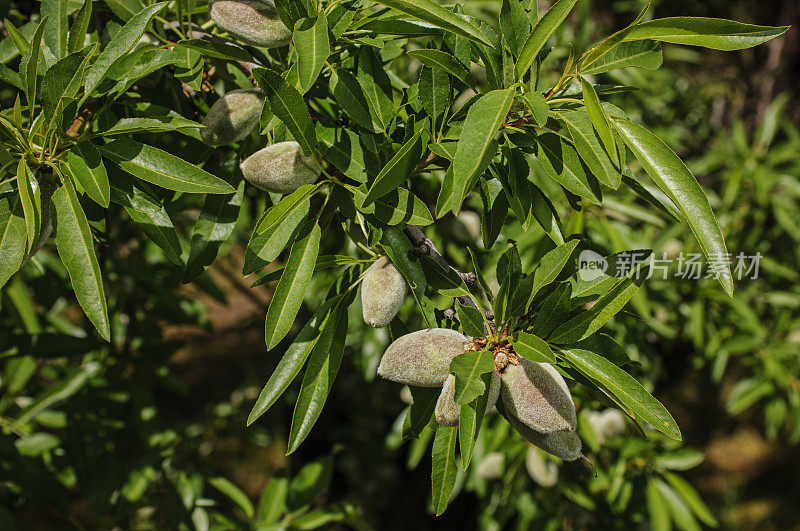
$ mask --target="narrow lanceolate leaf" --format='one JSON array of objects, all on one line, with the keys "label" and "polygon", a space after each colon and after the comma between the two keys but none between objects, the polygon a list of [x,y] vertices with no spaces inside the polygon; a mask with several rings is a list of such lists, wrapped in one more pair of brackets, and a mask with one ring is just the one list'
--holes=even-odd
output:
[{"label": "narrow lanceolate leaf", "polygon": [[512,343],[516,353],[529,360],[534,362],[555,363],[556,359],[552,350],[544,340],[535,335],[524,332],[520,332],[514,336]]},{"label": "narrow lanceolate leaf", "polygon": [[300,84],[305,93],[309,90],[316,80],[330,53],[330,48],[328,34],[328,24],[324,13],[319,13],[314,17],[301,20],[295,24],[293,35],[293,42],[298,55],[298,72]]},{"label": "narrow lanceolate leaf", "polygon": [[187,282],[201,274],[215,259],[221,245],[227,241],[233,232],[238,215],[244,190],[244,180],[240,180],[239,184],[234,194],[206,196],[200,215],[194,228],[191,240],[189,256],[186,263],[183,281]]},{"label": "narrow lanceolate leaf", "polygon": [[589,351],[580,349],[559,350],[559,355],[565,359],[579,371],[608,391],[630,410],[635,415],[637,419],[648,423],[659,431],[676,440],[681,440],[680,429],[666,408],[648,392],[644,388],[636,379],[604,357]]},{"label": "narrow lanceolate leaf", "polygon": [[321,333],[321,325],[331,311],[334,302],[340,299],[334,298],[324,302],[313,316],[306,324],[284,354],[262,391],[247,419],[247,426],[251,424],[267,411],[284,392],[299,373],[317,341]]},{"label": "narrow lanceolate leaf", "polygon": [[560,325],[550,336],[550,340],[555,343],[572,343],[586,338],[598,330],[612,317],[618,313],[633,296],[647,275],[640,270],[635,273],[636,278],[630,278],[626,277],[618,280],[613,287],[596,302],[592,307]]},{"label": "narrow lanceolate leaf", "polygon": [[44,115],[46,131],[57,130],[65,133],[71,125],[77,111],[76,99],[78,91],[83,81],[83,75],[96,46],[91,46],[70,54],[60,60],[47,70],[42,81],[41,90],[41,103]]},{"label": "narrow lanceolate leaf", "polygon": [[32,113],[35,100],[36,100],[36,84],[42,36],[49,17],[45,15],[39,23],[32,38],[28,47],[22,56],[19,67],[19,73],[22,80],[30,112]]},{"label": "narrow lanceolate leaf", "polygon": [[429,256],[423,256],[421,261],[429,286],[443,295],[452,297],[469,296],[470,294],[465,282],[454,269],[442,265]]},{"label": "narrow lanceolate leaf", "polygon": [[79,183],[89,197],[102,206],[107,208],[110,200],[110,188],[108,176],[100,154],[95,145],[88,141],[84,141],[74,145],[67,154],[67,166],[71,174]]},{"label": "narrow lanceolate leaf", "polygon": [[0,257],[0,288],[2,288],[8,280],[20,268],[26,249],[26,242],[27,238],[25,222],[19,197],[12,194],[0,195]]},{"label": "narrow lanceolate leaf", "polygon": [[571,192],[599,204],[601,200],[601,194],[597,180],[586,168],[575,148],[572,144],[559,135],[549,132],[536,137],[536,160],[551,177],[562,186]]},{"label": "narrow lanceolate leaf", "polygon": [[55,207],[57,224],[56,239],[57,250],[68,273],[78,301],[89,319],[104,339],[110,340],[110,324],[100,269],[93,246],[91,231],[86,217],[70,179],[64,179],[64,185],[53,193],[52,202]]},{"label": "narrow lanceolate leaf", "polygon": [[586,69],[589,69],[601,61],[604,57],[608,53],[623,41],[626,36],[639,24],[651,5],[648,3],[640,12],[634,21],[625,28],[614,33],[584,53],[580,59],[578,68],[579,72],[584,73]]},{"label": "narrow lanceolate leaf", "polygon": [[341,69],[332,74],[331,79],[331,85],[334,97],[344,111],[360,126],[370,131],[373,131],[373,123],[369,108],[369,104],[357,79],[351,74],[345,70]]},{"label": "narrow lanceolate leaf", "polygon": [[414,439],[418,438],[423,429],[430,423],[433,415],[438,398],[441,393],[441,389],[437,388],[430,388],[412,387],[410,388],[413,401],[409,408],[404,420],[403,431],[403,439]]},{"label": "narrow lanceolate leaf", "polygon": [[618,161],[618,156],[616,144],[608,119],[597,94],[593,86],[583,76],[579,76],[582,87],[585,106],[594,127],[598,133],[608,154],[614,161]]},{"label": "narrow lanceolate leaf", "polygon": [[409,258],[412,250],[411,243],[402,230],[395,228],[388,228],[383,231],[381,242],[388,256],[408,282],[412,295],[420,309],[426,327],[431,328],[436,326],[433,303],[426,294],[427,282],[425,274],[419,260]]},{"label": "narrow lanceolate leaf", "polygon": [[632,67],[650,70],[656,70],[662,65],[663,57],[661,45],[658,41],[650,40],[621,42],[594,62],[580,71],[584,75],[594,75],[618,69]]},{"label": "narrow lanceolate leaf", "polygon": [[377,199],[370,205],[364,206],[363,202],[366,195],[363,185],[355,190],[353,198],[357,209],[366,214],[372,214],[382,223],[392,226],[402,224],[411,224],[425,226],[433,224],[433,217],[424,202],[406,189],[399,187]]},{"label": "narrow lanceolate leaf", "polygon": [[437,516],[444,512],[454,489],[457,471],[455,451],[457,439],[457,427],[451,427],[437,426],[432,449],[432,472],[431,476],[433,508]]},{"label": "narrow lanceolate leaf", "polygon": [[539,92],[529,92],[522,95],[523,100],[530,111],[535,121],[539,126],[543,126],[546,124],[548,116],[549,108],[544,95]]},{"label": "narrow lanceolate leaf", "polygon": [[289,86],[285,80],[276,72],[268,68],[255,68],[253,72],[254,77],[267,96],[271,110],[286,126],[300,145],[306,155],[312,155],[316,147],[316,137],[314,127],[307,106],[300,93],[293,87]]},{"label": "narrow lanceolate leaf", "polygon": [[109,69],[113,63],[127,54],[140,39],[154,16],[163,10],[169,2],[161,2],[146,7],[133,16],[115,36],[98,57],[86,74],[84,99],[96,88],[105,77]]},{"label": "narrow lanceolate leaf", "polygon": [[18,191],[25,219],[27,238],[27,244],[26,251],[30,251],[37,240],[41,226],[41,193],[39,184],[30,170],[24,158],[19,161],[17,172],[17,177]]},{"label": "narrow lanceolate leaf", "polygon": [[265,338],[268,349],[274,348],[288,333],[301,306],[308,286],[311,280],[319,250],[321,235],[321,230],[315,219],[310,219],[301,233],[302,237],[293,244],[283,273],[270,303],[266,318],[265,331]]},{"label": "narrow lanceolate leaf", "polygon": [[485,350],[480,351],[471,351],[457,356],[450,362],[450,372],[455,375],[455,387],[454,400],[456,404],[462,405],[472,401],[483,393],[485,389],[485,385],[480,376],[490,372],[494,369],[494,359],[492,353]]},{"label": "narrow lanceolate leaf", "polygon": [[650,39],[679,44],[699,46],[726,51],[742,49],[759,45],[785,33],[791,26],[783,26],[777,27],[753,25],[730,20],[698,17],[670,17],[650,21],[639,24],[628,33],[624,40],[630,41],[645,39]]},{"label": "narrow lanceolate leaf", "polygon": [[584,163],[601,182],[612,188],[618,189],[621,179],[620,165],[618,158],[613,161],[598,135],[586,108],[577,108],[564,111],[559,110],[554,113],[558,119],[564,122],[572,140],[575,148]]},{"label": "narrow lanceolate leaf", "polygon": [[346,298],[340,301],[322,325],[320,335],[309,358],[294,411],[290,430],[287,455],[295,451],[306,437],[321,413],[342,361],[347,332],[348,320]]},{"label": "narrow lanceolate leaf", "polygon": [[469,86],[475,89],[476,83],[469,71],[457,58],[444,51],[433,49],[419,49],[409,51],[408,55],[417,59],[425,65],[435,70],[442,70]]},{"label": "narrow lanceolate leaf", "polygon": [[464,334],[473,337],[482,337],[486,334],[485,329],[485,325],[481,310],[473,307],[464,305],[456,298],[455,305],[457,314]]},{"label": "narrow lanceolate leaf", "polygon": [[421,129],[412,136],[397,152],[381,170],[370,187],[361,205],[367,206],[379,198],[384,196],[404,183],[410,176],[420,159],[423,149],[422,135],[427,133],[426,129]]},{"label": "narrow lanceolate leaf", "polygon": [[713,266],[719,281],[727,293],[732,296],[734,288],[729,257],[722,232],[704,192],[691,172],[679,157],[659,138],[642,126],[626,120],[615,119],[614,124],[625,142],[645,169],[648,174],[658,186],[680,210],[698,241],[706,257]]},{"label": "narrow lanceolate leaf", "polygon": [[567,242],[550,251],[542,257],[538,266],[533,275],[534,279],[530,301],[536,295],[541,288],[547,286],[555,280],[570,258],[579,241],[576,239]]},{"label": "narrow lanceolate leaf", "polygon": [[82,48],[85,41],[86,34],[91,18],[93,0],[84,0],[83,6],[81,7],[76,15],[68,35],[68,52],[71,53],[77,51]]},{"label": "narrow lanceolate leaf", "polygon": [[492,377],[492,371],[480,376],[484,384],[484,391],[480,396],[469,402],[462,405],[460,410],[458,427],[459,431],[459,446],[461,454],[461,466],[462,470],[466,470],[470,463],[475,446],[476,441],[487,406],[490,385]]},{"label": "narrow lanceolate leaf", "polygon": [[496,153],[497,144],[494,138],[506,118],[514,98],[514,91],[510,89],[492,91],[484,95],[469,109],[457,147],[456,154],[453,164],[453,214],[458,214],[464,199],[477,179],[484,171]]},{"label": "narrow lanceolate leaf", "polygon": [[130,133],[151,132],[158,132],[187,131],[201,128],[202,125],[192,120],[179,116],[159,116],[144,118],[140,117],[128,118],[122,118],[111,126],[93,133],[93,136],[112,136]]},{"label": "narrow lanceolate leaf", "polygon": [[574,6],[577,0],[557,0],[536,24],[520,50],[515,69],[517,79],[521,80],[524,75],[528,72],[534,63],[537,56],[549,38],[562,23]]},{"label": "narrow lanceolate leaf", "polygon": [[361,50],[358,59],[358,66],[356,78],[367,100],[369,111],[372,118],[373,126],[376,131],[385,131],[390,125],[395,115],[391,82],[378,54],[370,47],[366,47]]},{"label": "narrow lanceolate leaf", "polygon": [[478,43],[490,46],[492,45],[481,32],[466,20],[431,0],[380,0],[379,3],[387,6],[421,20],[432,24],[442,29],[450,31]]},{"label": "narrow lanceolate leaf", "polygon": [[44,41],[56,58],[63,58],[67,53],[68,20],[67,11],[69,2],[62,0],[42,0],[41,5],[41,16],[49,16],[48,22],[44,36]]},{"label": "narrow lanceolate leaf", "polygon": [[104,157],[116,163],[127,172],[136,177],[143,180],[171,190],[193,193],[227,194],[234,192],[234,188],[223,180],[218,178],[195,165],[157,148],[137,142],[128,138],[118,138],[98,148]]}]

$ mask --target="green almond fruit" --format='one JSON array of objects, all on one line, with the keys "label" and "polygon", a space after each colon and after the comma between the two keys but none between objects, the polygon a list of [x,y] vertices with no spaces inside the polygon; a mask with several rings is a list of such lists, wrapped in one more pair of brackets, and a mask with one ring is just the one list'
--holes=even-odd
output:
[{"label": "green almond fruit", "polygon": [[247,137],[258,126],[265,96],[257,89],[239,89],[228,92],[213,104],[202,123],[205,127],[200,131],[203,142],[209,145],[215,146],[224,145],[239,141]]},{"label": "green almond fruit", "polygon": [[289,194],[295,191],[302,185],[315,183],[321,172],[314,158],[304,155],[302,149],[296,141],[288,141],[270,145],[254,153],[242,162],[240,166],[244,178],[254,186],[265,191],[283,194]]},{"label": "green almond fruit", "polygon": [[568,387],[563,378],[551,364],[533,362],[520,357],[520,364],[507,366],[503,374],[501,390],[501,394],[506,411],[521,423],[531,429],[541,433],[549,433],[564,430],[574,430],[576,425],[576,416],[574,403]]},{"label": "green almond fruit", "polygon": [[438,328],[417,331],[398,338],[388,348],[382,358],[377,373],[383,378],[407,385],[421,387],[442,387],[448,375],[450,363],[455,356],[463,354],[471,343],[468,338],[455,330]]},{"label": "green almond fruit", "polygon": [[375,261],[367,270],[362,280],[361,289],[362,312],[364,321],[372,327],[383,327],[389,324],[396,315],[404,303],[407,292],[407,283],[401,273],[388,257],[384,256]]},{"label": "green almond fruit", "polygon": [[[451,373],[445,381],[442,391],[437,401],[434,412],[436,419],[440,425],[452,427],[458,425],[460,416],[461,406],[454,401],[455,387],[455,376]],[[490,382],[488,399],[485,413],[488,413],[495,405],[500,395],[501,379],[499,372],[494,369]]]},{"label": "green almond fruit", "polygon": [[244,43],[266,48],[275,48],[289,43],[292,39],[292,32],[282,21],[272,0],[210,0],[209,5],[209,14],[218,27]]}]

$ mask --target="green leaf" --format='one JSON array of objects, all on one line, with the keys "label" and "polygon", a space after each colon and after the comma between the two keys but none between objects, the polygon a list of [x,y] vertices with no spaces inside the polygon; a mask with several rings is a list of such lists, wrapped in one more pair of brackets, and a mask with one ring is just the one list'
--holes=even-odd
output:
[{"label": "green leaf", "polygon": [[407,55],[415,58],[432,69],[437,70],[441,70],[451,75],[473,89],[476,88],[476,82],[469,71],[460,61],[450,54],[444,51],[433,49],[418,49],[408,51]]},{"label": "green leaf", "polygon": [[236,504],[245,514],[249,518],[253,518],[255,511],[253,504],[245,493],[229,480],[223,477],[213,477],[208,479],[209,483]]},{"label": "green leaf", "polygon": [[584,103],[593,125],[599,135],[608,154],[614,161],[618,161],[618,156],[616,143],[608,119],[597,94],[593,86],[581,76],[579,76],[583,91]]},{"label": "green leaf", "polygon": [[676,474],[670,472],[666,472],[662,475],[689,506],[694,514],[704,523],[711,527],[718,527],[718,522],[691,484]]},{"label": "green leaf", "polygon": [[283,273],[274,293],[267,312],[265,328],[265,338],[268,349],[274,348],[288,333],[302,304],[307,288],[310,283],[318,253],[321,236],[321,230],[315,219],[310,219],[301,233],[301,238],[293,244]]},{"label": "green leaf", "polygon": [[41,227],[42,216],[41,207],[41,189],[39,183],[30,170],[24,158],[20,158],[17,169],[17,186],[26,224],[27,242],[26,251],[30,251],[37,241]]},{"label": "green leaf", "polygon": [[668,485],[660,480],[654,480],[659,491],[662,497],[670,511],[673,520],[678,528],[684,531],[701,531],[701,528],[682,498]]},{"label": "green leaf", "polygon": [[475,444],[481,425],[487,407],[490,384],[493,372],[489,372],[481,375],[485,390],[480,396],[469,402],[461,406],[459,417],[458,433],[459,437],[459,446],[461,454],[462,469],[466,470],[470,463],[475,448]]},{"label": "green leaf", "polygon": [[364,47],[358,55],[358,66],[356,78],[361,87],[363,93],[366,98],[373,125],[373,130],[379,132],[385,131],[390,125],[395,114],[394,109],[392,88],[390,80],[379,57],[371,47]]},{"label": "green leaf", "polygon": [[0,254],[3,258],[0,262],[0,289],[4,286],[8,280],[20,267],[26,250],[26,226],[19,197],[10,194],[0,196]]},{"label": "green leaf", "polygon": [[517,80],[522,80],[523,76],[528,72],[535,62],[537,56],[542,49],[549,38],[562,23],[574,6],[577,0],[557,0],[539,20],[536,24],[520,50],[518,60],[516,64],[515,71]]},{"label": "green leaf", "polygon": [[583,74],[585,68],[591,68],[613,49],[622,42],[627,35],[639,24],[650,7],[649,2],[640,12],[631,24],[609,36],[585,52],[579,61],[578,71]]},{"label": "green leaf", "polygon": [[413,401],[409,408],[404,420],[403,431],[403,439],[418,438],[423,429],[431,422],[435,409],[438,398],[441,393],[441,389],[437,388],[430,388],[410,387]]},{"label": "green leaf", "polygon": [[429,256],[422,256],[421,263],[430,287],[443,295],[451,297],[469,296],[470,293],[463,279],[459,276],[457,272],[451,268],[446,268]]},{"label": "green leaf", "polygon": [[533,211],[534,216],[537,222],[556,245],[560,245],[564,243],[564,237],[562,233],[560,221],[557,213],[552,203],[539,187],[534,185],[529,187],[530,191]]},{"label": "green leaf", "polygon": [[287,455],[293,453],[307,436],[320,414],[330,391],[341,364],[346,340],[348,323],[347,305],[345,297],[336,306],[321,325],[321,333],[314,346],[308,361],[293,415],[289,438]]},{"label": "green leaf", "polygon": [[33,111],[36,95],[38,67],[42,37],[46,25],[49,17],[45,15],[39,23],[32,38],[28,47],[22,56],[19,67],[19,73],[24,85],[27,100],[30,113],[33,115]]},{"label": "green leaf", "polygon": [[294,25],[293,41],[298,57],[297,62],[300,85],[305,93],[312,87],[330,54],[330,47],[328,33],[328,24],[324,13],[320,13],[313,17],[300,20]]},{"label": "green leaf", "polygon": [[580,240],[575,239],[567,242],[550,251],[543,256],[533,274],[534,278],[534,282],[530,299],[531,301],[540,289],[552,283],[558,276],[570,258]]},{"label": "green leaf", "polygon": [[370,131],[373,131],[373,123],[369,108],[369,104],[357,79],[351,74],[343,69],[339,69],[332,74],[331,79],[332,93],[342,109],[360,126]]},{"label": "green leaf", "polygon": [[523,332],[518,332],[514,337],[512,343],[516,353],[531,361],[543,363],[555,363],[556,359],[555,355],[547,343],[542,339],[534,335]]},{"label": "green leaf", "polygon": [[485,350],[479,351],[471,351],[457,356],[450,362],[450,372],[455,375],[455,388],[454,399],[456,404],[462,405],[472,401],[483,393],[485,389],[484,383],[480,377],[483,374],[490,372],[494,369],[494,359],[492,353]]},{"label": "green leaf", "polygon": [[367,206],[377,199],[384,196],[404,183],[411,175],[420,159],[423,149],[422,135],[427,133],[426,129],[421,129],[405,143],[381,170],[370,187],[361,205]]},{"label": "green leaf", "polygon": [[257,511],[257,523],[264,525],[275,523],[281,515],[285,513],[287,509],[286,501],[289,487],[289,479],[284,471],[279,470],[271,476],[267,485],[263,490],[260,496]]},{"label": "green leaf", "polygon": [[359,211],[368,214],[372,214],[381,222],[391,226],[402,224],[411,224],[425,226],[433,224],[433,217],[423,201],[404,188],[398,188],[375,200],[373,204],[365,207],[362,203],[367,196],[363,186],[354,190],[354,198],[355,204]]},{"label": "green leaf", "polygon": [[56,58],[63,58],[67,53],[68,21],[67,16],[68,12],[69,2],[65,0],[42,0],[41,5],[40,13],[42,17],[49,16],[44,39],[45,43]]},{"label": "green leaf", "polygon": [[301,94],[293,87],[289,86],[283,78],[276,72],[268,68],[254,68],[253,75],[261,88],[265,93],[272,111],[286,126],[301,146],[305,154],[309,156],[313,155],[317,142],[314,127],[306,104]]},{"label": "green leaf", "polygon": [[484,318],[480,309],[465,305],[456,299],[455,304],[457,314],[464,333],[465,334],[472,337],[483,337],[486,335]]},{"label": "green leaf", "polygon": [[187,39],[178,41],[177,46],[190,49],[198,52],[208,57],[230,61],[238,61],[253,62],[253,56],[241,47],[229,42],[211,41],[200,39]]},{"label": "green leaf", "polygon": [[84,0],[83,4],[76,15],[72,25],[69,30],[67,47],[68,53],[72,53],[82,48],[85,41],[86,34],[91,20],[93,0]]},{"label": "green leaf", "polygon": [[532,332],[539,337],[546,337],[555,329],[564,322],[568,315],[570,310],[570,301],[572,293],[572,288],[570,282],[562,282],[543,301],[541,307],[534,320],[532,328]]},{"label": "green leaf", "polygon": [[[595,176],[604,184],[615,189],[619,187],[621,174],[617,157],[614,162],[599,139],[589,114],[586,108],[578,108],[578,109],[556,112],[557,118],[565,123],[572,139],[574,147],[582,160]],[[620,146],[623,151],[625,146]]]},{"label": "green leaf", "polygon": [[261,392],[248,417],[247,423],[248,427],[267,411],[284,392],[299,373],[317,341],[321,332],[320,326],[327,317],[335,303],[340,299],[337,297],[326,300],[315,313],[313,317],[307,322],[281,359]]},{"label": "green leaf", "polygon": [[650,520],[649,523],[651,531],[671,531],[671,520],[666,502],[661,495],[656,480],[648,477],[646,491],[646,501]]},{"label": "green leaf", "polygon": [[537,125],[544,126],[547,121],[549,110],[546,99],[545,99],[544,95],[538,92],[529,92],[522,95],[523,100],[530,111]]},{"label": "green leaf", "polygon": [[709,262],[714,262],[719,281],[728,295],[732,297],[734,287],[729,261],[723,261],[729,256],[724,241],[724,237],[704,192],[686,165],[664,142],[642,126],[625,120],[615,119],[614,123],[625,142],[645,169],[648,174],[658,186],[680,210],[696,238]]},{"label": "green leaf", "polygon": [[458,142],[456,154],[453,164],[453,214],[458,214],[464,199],[471,188],[486,168],[496,153],[497,147],[494,137],[504,122],[509,111],[514,98],[514,92],[513,89],[495,90],[485,94],[470,107]]},{"label": "green leaf", "polygon": [[229,194],[235,191],[231,185],[191,163],[157,148],[137,142],[122,136],[98,148],[104,157],[116,163],[127,172],[136,177],[143,180],[171,190],[194,193]]},{"label": "green leaf", "polygon": [[427,283],[425,274],[419,261],[415,259],[411,260],[412,250],[411,243],[402,231],[396,228],[385,228],[383,232],[381,242],[386,253],[392,262],[400,271],[408,283],[412,294],[419,308],[427,328],[432,328],[436,326],[436,320],[433,312],[434,306],[432,302],[426,295]]},{"label": "green leaf", "polygon": [[168,132],[198,129],[204,126],[192,120],[179,116],[144,117],[122,118],[112,125],[104,129],[101,127],[99,131],[93,133],[93,136],[111,136],[131,133],[154,132]]},{"label": "green leaf", "polygon": [[[419,96],[423,107],[430,117],[434,120],[444,113],[446,109],[451,102],[451,78],[445,71],[424,66],[420,71],[419,84]],[[441,156],[447,150],[441,149],[436,153]],[[437,144],[436,147],[430,145],[430,149],[435,150],[441,145]]]},{"label": "green leaf", "polygon": [[132,179],[116,165],[112,164],[107,168],[109,175],[109,180],[111,187],[111,200],[123,206],[130,217],[148,237],[154,243],[161,249],[169,260],[178,266],[182,266],[181,254],[182,250],[173,223],[161,201],[148,189],[146,183]]},{"label": "green leaf", "polygon": [[586,338],[598,330],[610,319],[620,311],[636,292],[647,276],[641,269],[635,273],[636,278],[625,277],[616,281],[615,285],[596,302],[592,307],[569,320],[557,328],[550,337],[550,341],[557,343],[572,343]]},{"label": "green leaf", "polygon": [[94,144],[88,141],[83,141],[74,145],[68,152],[66,166],[71,175],[75,178],[89,197],[103,207],[107,208],[110,200],[110,187],[107,173],[99,152]]},{"label": "green leaf", "polygon": [[565,349],[558,351],[559,355],[565,359],[584,375],[608,391],[635,414],[638,420],[642,420],[652,425],[655,429],[676,440],[681,440],[680,430],[672,417],[665,407],[649,393],[643,387],[636,379],[604,357],[589,351],[580,349]]},{"label": "green leaf", "polygon": [[47,131],[56,130],[65,133],[69,129],[77,112],[76,96],[82,84],[85,71],[89,60],[95,51],[95,45],[76,51],[61,59],[48,69],[43,78],[41,89],[41,102]]},{"label": "green leaf", "polygon": [[[192,233],[189,255],[184,271],[183,282],[188,282],[203,273],[216,257],[220,247],[229,239],[233,232],[238,217],[244,190],[244,180],[239,176],[240,181],[235,193],[226,195],[207,195]],[[237,168],[236,164],[233,164],[234,172]]]},{"label": "green leaf", "polygon": [[482,33],[466,20],[441,6],[429,0],[380,0],[378,3],[392,8],[411,16],[467,38],[477,43],[491,46],[491,44]]},{"label": "green leaf", "polygon": [[160,2],[144,8],[131,18],[109,43],[89,69],[86,74],[84,90],[84,99],[86,99],[105,77],[113,63],[127,54],[138,42],[153,18],[167,6],[168,2]]},{"label": "green leaf", "polygon": [[631,41],[645,39],[650,39],[678,44],[691,45],[726,51],[738,50],[759,45],[785,33],[791,26],[784,26],[777,27],[753,25],[730,20],[698,17],[670,17],[650,21],[639,24],[629,32],[624,40]]},{"label": "green leaf", "polygon": [[72,184],[69,179],[64,179],[63,186],[56,190],[52,197],[52,202],[55,207],[57,223],[56,240],[57,250],[68,273],[77,298],[85,313],[104,339],[110,341],[110,325],[100,268],[94,251],[90,227]]},{"label": "green leaf", "polygon": [[598,204],[601,202],[601,194],[599,184],[594,176],[587,170],[575,148],[572,144],[559,135],[549,132],[536,136],[536,160],[553,179],[569,191]]},{"label": "green leaf", "polygon": [[444,512],[454,489],[457,471],[455,452],[458,428],[452,427],[437,426],[432,449],[432,472],[431,476],[433,509],[437,516]]},{"label": "green leaf", "polygon": [[650,70],[656,70],[662,65],[663,57],[661,46],[658,41],[650,40],[643,40],[619,43],[589,66],[583,67],[580,73],[584,75],[595,75],[618,69],[632,67]]}]

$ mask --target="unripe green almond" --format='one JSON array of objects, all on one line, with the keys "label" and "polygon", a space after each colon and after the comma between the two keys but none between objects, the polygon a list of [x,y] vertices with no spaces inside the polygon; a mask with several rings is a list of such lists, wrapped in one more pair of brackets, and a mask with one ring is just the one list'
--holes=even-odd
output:
[{"label": "unripe green almond", "polygon": [[453,234],[459,241],[466,242],[471,242],[480,239],[481,235],[481,219],[480,215],[473,211],[465,210],[460,212],[453,221]]},{"label": "unripe green almond", "polygon": [[[459,421],[461,406],[454,401],[455,389],[455,376],[451,373],[445,381],[442,391],[437,401],[434,413],[437,421],[443,426],[457,426]],[[485,413],[487,413],[493,408],[497,401],[500,393],[501,381],[500,375],[498,371],[494,369],[490,382],[488,398]]]},{"label": "unripe green almond", "polygon": [[571,394],[565,381],[551,364],[532,362],[521,357],[518,365],[510,365],[505,369],[502,380],[501,393],[506,411],[525,425],[538,432],[548,433],[564,430],[574,430],[576,423],[576,414]]},{"label": "unripe green almond", "polygon": [[201,130],[201,137],[206,144],[217,146],[237,142],[245,138],[258,126],[265,96],[257,89],[239,89],[228,92],[213,104],[203,121],[204,129]]},{"label": "unripe green almond", "polygon": [[210,0],[209,5],[209,14],[219,28],[245,43],[260,47],[271,48],[282,46],[291,42],[292,32],[282,21],[272,0]]},{"label": "unripe green almond", "polygon": [[557,464],[551,460],[546,460],[538,449],[532,446],[527,448],[525,463],[527,472],[534,481],[543,487],[552,487],[557,483],[559,472],[559,468]]},{"label": "unripe green almond", "polygon": [[398,269],[388,258],[384,256],[375,261],[367,270],[362,280],[361,289],[362,312],[365,323],[375,327],[383,327],[389,324],[403,305],[407,292],[407,283]]},{"label": "unripe green almond", "polygon": [[491,452],[481,459],[476,468],[476,474],[480,477],[487,480],[500,478],[503,473],[505,457],[501,452]]},{"label": "unripe green almond", "polygon": [[377,373],[383,378],[408,385],[420,387],[438,387],[443,385],[449,373],[449,366],[452,359],[456,356],[465,352],[465,345],[469,344],[469,339],[455,330],[439,328],[433,328],[414,332],[398,338],[390,345],[382,358]]},{"label": "unripe green almond", "polygon": [[270,192],[285,194],[290,194],[303,185],[314,183],[321,172],[313,157],[305,156],[299,144],[293,140],[270,145],[254,153],[242,162],[240,166],[245,179],[257,188]]},{"label": "unripe green almond", "polygon": [[505,414],[505,418],[525,439],[541,449],[549,453],[566,461],[572,461],[577,459],[582,456],[581,450],[582,444],[580,439],[575,430],[566,430],[547,433],[538,432],[523,424],[511,415]]}]

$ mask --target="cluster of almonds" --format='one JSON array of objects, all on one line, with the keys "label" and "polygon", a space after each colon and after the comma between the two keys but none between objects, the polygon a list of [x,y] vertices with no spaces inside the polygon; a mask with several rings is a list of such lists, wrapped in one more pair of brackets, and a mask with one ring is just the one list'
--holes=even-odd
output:
[{"label": "cluster of almonds", "polygon": [[[303,185],[313,183],[319,176],[320,170],[314,158],[305,155],[297,141],[288,141],[270,145],[254,153],[242,162],[240,166],[245,179],[259,189],[280,194],[290,194]],[[210,0],[209,14],[218,27],[245,43],[266,48],[281,46],[291,42],[292,32],[282,22],[273,2],[269,0]],[[202,141],[213,146],[225,145],[243,140],[258,127],[265,96],[259,89],[240,89],[228,92],[213,104],[203,122],[205,128],[201,131]]]},{"label": "cluster of almonds", "polygon": [[[505,417],[524,438],[545,451],[565,460],[575,460],[581,456],[581,441],[575,431],[576,415],[574,403],[566,382],[552,364],[536,363],[520,357],[510,364],[506,353],[498,351],[495,357],[496,367],[491,376],[486,413],[500,400]],[[452,359],[475,347],[472,340],[455,330],[438,328],[417,331],[398,338],[388,348],[382,358],[377,372],[380,376],[389,380],[415,387],[443,387],[435,408],[435,418],[442,426],[457,426],[461,407],[454,402],[455,376],[449,372]],[[361,292],[363,317],[366,323],[376,327],[386,326],[400,310],[407,292],[407,284],[397,267],[386,257],[381,257],[369,267],[363,278]]]}]

